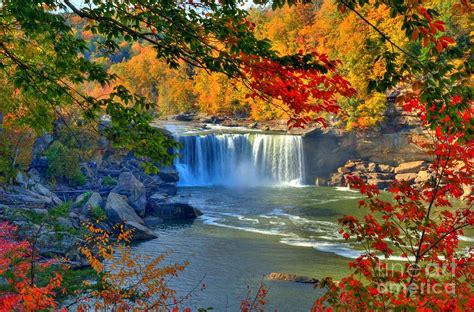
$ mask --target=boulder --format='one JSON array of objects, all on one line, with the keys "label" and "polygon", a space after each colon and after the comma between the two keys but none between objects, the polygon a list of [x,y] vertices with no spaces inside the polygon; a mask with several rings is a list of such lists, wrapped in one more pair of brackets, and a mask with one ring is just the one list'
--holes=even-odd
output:
[{"label": "boulder", "polygon": [[142,224],[132,221],[126,221],[125,224],[125,229],[128,230],[132,230],[132,240],[134,241],[138,241],[149,240],[157,238],[158,236],[152,231],[147,227]]},{"label": "boulder", "polygon": [[369,179],[389,180],[393,180],[394,178],[394,174],[388,173],[367,173],[366,176]]},{"label": "boulder", "polygon": [[367,166],[369,172],[378,172],[379,170],[378,165],[375,163],[372,162],[368,164],[368,168]]},{"label": "boulder", "polygon": [[32,191],[43,196],[50,197],[54,205],[59,205],[63,203],[61,199],[59,199],[59,197],[47,188],[41,184],[39,183],[34,183],[30,188]]},{"label": "boulder", "polygon": [[5,201],[9,203],[14,205],[35,206],[39,208],[43,208],[55,206],[55,205],[51,197],[44,196],[34,192],[30,190],[15,186],[12,186],[9,193],[5,193]]},{"label": "boulder", "polygon": [[319,280],[317,279],[305,276],[300,276],[293,274],[277,272],[272,272],[265,277],[270,280],[284,281],[288,281],[302,283],[307,283],[318,284]]},{"label": "boulder", "polygon": [[342,173],[342,174],[346,173],[350,173],[351,171],[349,168],[345,167],[341,167],[337,169],[338,173]]},{"label": "boulder", "polygon": [[344,178],[344,174],[340,173],[334,173],[330,178],[328,182],[328,185],[333,186],[340,186],[344,185],[345,180]]},{"label": "boulder", "polygon": [[127,221],[131,221],[140,224],[144,224],[144,221],[136,213],[133,207],[128,204],[124,197],[117,193],[111,192],[108,197],[105,207],[105,211],[107,215],[109,222],[114,224],[117,223],[123,223]]},{"label": "boulder", "polygon": [[27,188],[29,183],[29,179],[27,175],[24,173],[20,171],[18,171],[15,177],[15,182],[16,184],[21,186],[25,188]]},{"label": "boulder", "polygon": [[415,180],[416,183],[423,183],[427,182],[431,179],[432,175],[429,171],[425,170],[420,170],[417,175],[416,179]]},{"label": "boulder", "polygon": [[120,174],[117,185],[112,190],[112,192],[118,194],[126,196],[129,204],[131,205],[139,216],[144,216],[146,207],[146,189],[144,185],[130,172],[124,172]]},{"label": "boulder", "polygon": [[187,204],[181,203],[159,203],[155,205],[150,205],[150,203],[147,207],[147,216],[159,217],[163,219],[194,219],[203,214],[199,210]]},{"label": "boulder", "polygon": [[368,164],[365,162],[359,162],[357,165],[356,163],[355,170],[360,172],[367,171],[368,169]]},{"label": "boulder", "polygon": [[416,173],[400,173],[395,175],[395,179],[399,181],[407,181],[411,183],[417,178],[418,174]]},{"label": "boulder", "polygon": [[414,161],[410,162],[402,163],[397,167],[394,170],[396,174],[400,174],[414,172],[418,172],[420,169],[425,163],[425,161]]},{"label": "boulder", "polygon": [[378,167],[381,172],[388,173],[393,173],[394,171],[394,167],[391,166],[386,164],[378,164]]},{"label": "boulder", "polygon": [[169,196],[173,196],[177,194],[177,187],[176,183],[164,183],[159,185],[158,189],[156,189],[157,192],[161,194],[164,194]]},{"label": "boulder", "polygon": [[179,179],[179,175],[176,169],[172,167],[163,167],[165,168],[161,168],[158,174],[159,177],[162,181],[167,182],[177,182]]},{"label": "boulder", "polygon": [[90,211],[92,208],[101,207],[103,206],[103,201],[101,196],[99,193],[95,192],[90,193],[89,191],[78,196],[75,202],[75,206],[79,205],[81,215],[89,215]]},{"label": "boulder", "polygon": [[368,179],[367,182],[369,184],[374,185],[379,189],[388,189],[388,188],[392,182],[392,180],[388,180],[372,179]]},{"label": "boulder", "polygon": [[156,193],[152,195],[151,195],[148,200],[148,204],[151,200],[154,203],[162,203],[166,201],[168,197],[165,195],[160,193]]},{"label": "boulder", "polygon": [[32,154],[32,156],[33,160],[38,158],[41,157],[45,150],[47,149],[54,139],[53,136],[52,136],[48,134],[44,134],[44,135],[37,137],[33,145]]}]

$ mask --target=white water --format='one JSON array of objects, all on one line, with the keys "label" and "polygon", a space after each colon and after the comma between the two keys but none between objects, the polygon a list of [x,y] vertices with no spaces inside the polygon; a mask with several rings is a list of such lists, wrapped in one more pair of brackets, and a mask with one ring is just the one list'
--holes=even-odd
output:
[{"label": "white water", "polygon": [[302,185],[304,176],[304,160],[302,138],[298,136],[286,135],[274,135],[250,133],[244,134],[235,133],[227,134],[189,135],[176,138],[183,146],[180,152],[181,157],[177,158],[176,165],[180,175],[180,186],[200,186],[219,185],[242,186],[277,185]]}]

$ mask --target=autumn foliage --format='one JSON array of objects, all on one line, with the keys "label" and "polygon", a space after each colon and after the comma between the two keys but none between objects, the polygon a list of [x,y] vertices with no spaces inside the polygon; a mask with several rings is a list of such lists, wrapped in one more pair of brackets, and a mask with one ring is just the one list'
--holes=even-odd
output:
[{"label": "autumn foliage", "polygon": [[0,294],[0,311],[36,311],[45,309],[56,308],[56,302],[55,297],[60,288],[62,280],[60,275],[56,274],[44,285],[39,285],[37,280],[34,274],[51,266],[52,261],[40,262],[38,256],[33,250],[29,242],[16,237],[17,227],[4,222],[0,224],[0,275],[6,283],[2,283],[2,290]]}]

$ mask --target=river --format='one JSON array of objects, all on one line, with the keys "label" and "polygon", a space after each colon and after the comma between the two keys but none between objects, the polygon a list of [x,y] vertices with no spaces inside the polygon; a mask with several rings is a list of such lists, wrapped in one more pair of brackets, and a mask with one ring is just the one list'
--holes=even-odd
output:
[{"label": "river", "polygon": [[[140,252],[152,255],[158,255],[164,252],[170,252],[168,259],[169,263],[190,261],[186,271],[170,283],[182,295],[186,294],[202,282],[206,285],[206,289],[197,291],[186,303],[194,308],[211,306],[217,311],[238,311],[240,300],[246,296],[249,288],[255,292],[265,275],[271,272],[283,272],[320,278],[328,276],[338,279],[348,272],[347,263],[350,258],[358,254],[357,247],[343,241],[337,231],[337,219],[348,213],[358,213],[356,206],[359,195],[348,190],[325,187],[254,187],[250,188],[236,187],[205,186],[207,187],[180,187],[178,196],[175,200],[189,203],[205,214],[193,222],[168,224],[156,229],[160,237],[137,246]],[[314,301],[322,293],[310,285],[296,283],[264,280],[269,289],[267,311],[308,311]]]},{"label": "river", "polygon": [[[361,197],[356,193],[347,189],[301,185],[304,180],[304,157],[301,137],[231,128],[213,127],[202,130],[186,124],[165,124],[183,146],[176,164],[180,177],[178,196],[172,200],[188,203],[202,211],[204,215],[191,222],[167,224],[155,229],[160,237],[135,247],[142,253],[153,255],[169,252],[167,260],[171,263],[189,261],[189,265],[184,273],[170,283],[182,296],[197,288],[199,289],[185,302],[194,309],[212,307],[217,311],[238,311],[240,302],[250,291],[253,296],[262,281],[269,287],[267,311],[308,311],[314,301],[322,293],[311,285],[288,282],[264,280],[265,275],[272,272],[283,272],[320,278],[328,276],[338,279],[347,274],[347,260],[358,255],[357,247],[344,241],[338,233],[337,219],[344,215],[357,213],[357,200]],[[204,290],[200,290],[202,282],[207,286]]]}]

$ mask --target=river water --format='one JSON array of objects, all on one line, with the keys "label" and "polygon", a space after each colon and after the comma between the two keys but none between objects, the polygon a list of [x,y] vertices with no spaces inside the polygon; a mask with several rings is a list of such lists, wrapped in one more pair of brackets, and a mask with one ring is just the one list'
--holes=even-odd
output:
[{"label": "river water", "polygon": [[348,261],[360,255],[360,246],[343,240],[338,231],[337,220],[347,214],[358,216],[364,213],[357,208],[361,196],[356,192],[343,188],[308,186],[300,185],[304,178],[304,156],[300,137],[220,129],[208,131],[198,131],[173,124],[168,126],[182,145],[181,156],[175,163],[180,175],[180,187],[174,201],[188,203],[202,211],[204,215],[193,221],[166,224],[154,229],[160,238],[135,246],[137,252],[155,256],[165,253],[169,254],[166,260],[170,263],[189,261],[189,265],[182,274],[170,281],[170,286],[178,291],[178,297],[192,293],[185,301],[185,305],[194,309],[212,307],[217,311],[239,311],[239,305],[249,292],[254,296],[262,280],[268,288],[268,303],[264,311],[308,311],[322,292],[311,285],[291,282],[265,280],[265,275],[274,272],[282,272],[319,278],[330,276],[337,280],[348,274]]},{"label": "river water", "polygon": [[[216,311],[238,311],[240,300],[246,296],[249,288],[255,291],[266,274],[273,272],[283,272],[320,278],[330,276],[337,279],[347,274],[347,263],[350,257],[357,255],[357,247],[344,242],[337,232],[337,219],[345,214],[357,212],[356,203],[360,195],[346,190],[326,187],[252,187],[253,188],[209,186],[205,187],[179,187],[179,195],[175,200],[189,203],[205,214],[193,222],[168,224],[154,230],[160,235],[158,239],[146,242],[137,247],[140,252],[152,255],[158,255],[164,252],[171,252],[167,259],[170,263],[187,261],[191,262],[185,272],[170,283],[183,296],[203,283],[207,286],[204,290],[198,290],[186,303],[193,308],[212,306]],[[287,282],[273,282],[264,280],[269,289],[267,311],[308,311],[315,299],[321,294],[310,285]]]}]

